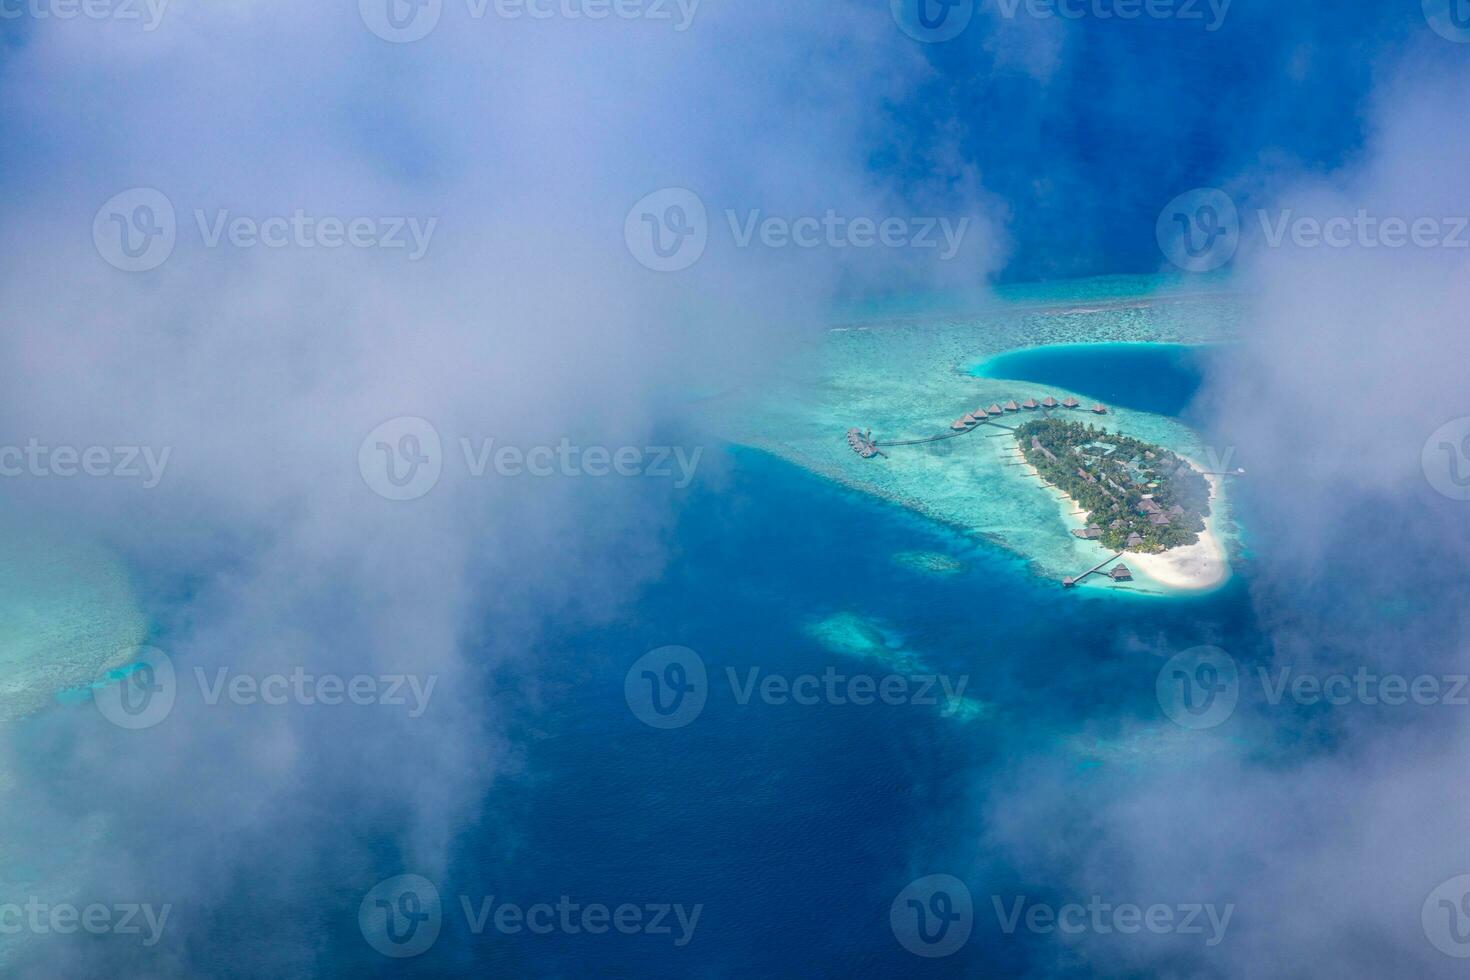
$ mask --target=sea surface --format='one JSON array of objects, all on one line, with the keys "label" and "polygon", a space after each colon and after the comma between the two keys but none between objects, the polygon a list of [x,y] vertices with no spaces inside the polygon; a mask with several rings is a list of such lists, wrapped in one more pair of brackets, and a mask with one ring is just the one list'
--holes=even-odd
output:
[{"label": "sea surface", "polygon": [[[461,915],[449,913],[435,948],[415,960],[390,965],[365,952],[351,928],[339,935],[342,975],[438,976],[457,971],[520,977],[866,977],[1012,975],[1051,961],[1042,938],[1007,937],[996,924],[990,894],[1047,896],[1050,883],[1027,880],[982,844],[987,787],[1037,756],[1081,782],[1128,778],[1143,767],[1166,766],[1185,733],[1163,717],[1154,696],[1160,646],[1187,649],[1207,637],[1238,652],[1249,648],[1251,629],[1241,581],[1203,599],[1070,596],[1001,549],[950,532],[897,506],[844,488],[762,453],[741,450],[728,487],[696,494],[677,528],[682,555],[615,628],[560,637],[565,654],[541,666],[544,701],[533,710],[508,689],[501,700],[526,748],[522,773],[499,781],[484,802],[484,822],[462,840],[441,894],[499,895],[501,901],[676,902],[704,905],[691,942],[677,949],[671,936],[471,935]],[[918,705],[740,704],[724,673],[730,667],[743,679],[753,666],[765,674],[940,674],[966,679],[967,712]],[[942,960],[920,960],[899,945],[889,923],[889,906],[910,880],[943,872],[965,881],[975,899],[975,929],[964,949]],[[624,698],[624,674],[641,654],[674,643],[696,651],[710,670],[705,710],[684,728],[657,731],[634,716]]]},{"label": "sea surface", "polygon": [[[378,858],[353,881],[292,881],[290,902],[335,911],[315,950],[319,976],[720,977],[1085,976],[1050,936],[1003,932],[990,896],[1073,899],[991,839],[998,801],[1036,770],[1089,789],[1190,763],[1193,735],[1166,719],[1154,694],[1167,654],[1208,643],[1227,648],[1243,666],[1262,656],[1249,603],[1249,562],[1219,591],[1192,597],[1110,589],[1064,591],[1016,542],[1038,523],[1071,549],[1051,502],[1018,505],[999,500],[992,463],[914,457],[890,467],[923,485],[939,472],[966,498],[992,498],[974,514],[1012,516],[1018,536],[1000,541],[922,512],[899,489],[889,494],[841,448],[826,464],[826,439],[841,447],[840,418],[816,399],[821,416],[743,415],[788,438],[727,440],[718,478],[693,482],[671,533],[669,565],[613,623],[583,629],[552,624],[536,656],[485,678],[516,757],[452,841],[450,866],[435,878],[444,913],[439,940],[414,959],[386,959],[365,942],[356,917],[365,886],[414,871],[391,838],[361,840]],[[1066,295],[1027,296],[1019,319],[945,325],[922,368],[941,375],[910,402],[867,403],[885,426],[923,430],[925,410],[942,422],[952,408],[928,404],[957,385],[989,397],[999,383],[966,376],[961,368],[1030,339],[1121,339],[1144,333],[1189,346],[1221,339],[1212,316],[1193,303],[1141,304],[1125,299],[1137,290],[1107,287],[1125,300],[1079,309]],[[1163,350],[1144,370],[1109,344],[1015,356],[1025,379],[1134,406],[1148,433],[1181,440],[1185,428],[1162,409],[1187,405],[1198,378],[1195,359]],[[668,935],[472,932],[459,896],[516,903],[700,906],[687,944],[676,924]],[[958,951],[941,959],[918,958],[898,942],[889,909],[911,881],[938,873],[960,878],[974,899],[973,933]],[[680,728],[653,728],[630,704],[624,684],[640,656],[667,646],[687,647],[707,669],[704,710]],[[902,676],[911,687],[935,677],[934,703],[775,703],[737,688],[755,677]],[[846,360],[823,362],[825,389],[794,379],[841,408],[895,362],[873,357],[905,342],[880,316],[873,329],[831,335]],[[267,869],[227,890],[210,917],[239,950],[241,923],[270,922],[259,904],[273,886]],[[251,975],[248,959],[221,965],[221,975]],[[1054,828],[1061,839],[1087,834],[1086,824]],[[342,814],[342,834],[372,834]],[[959,696],[946,702],[941,677]]]},{"label": "sea surface", "polygon": [[[1008,853],[987,843],[990,793],[1034,765],[1089,787],[1187,763],[1190,734],[1164,718],[1154,686],[1165,654],[1209,641],[1251,660],[1255,634],[1246,598],[1249,574],[1202,598],[1065,593],[1019,555],[759,450],[731,447],[729,480],[716,488],[697,484],[675,532],[679,556],[614,627],[562,635],[553,646],[566,652],[538,666],[542,700],[532,709],[510,684],[499,698],[525,751],[523,771],[498,781],[485,800],[482,824],[462,839],[442,894],[498,895],[501,901],[701,904],[702,912],[689,944],[676,947],[673,936],[471,934],[461,914],[446,912],[444,932],[429,954],[391,965],[354,951],[355,933],[343,928],[343,974],[434,976],[469,970],[497,976],[721,977],[1086,975],[1061,957],[1052,937],[1004,933],[993,910],[991,895],[1063,900],[1053,882],[1028,878]],[[939,675],[966,682],[959,706],[741,703],[726,671],[744,679],[753,667],[763,675]],[[941,959],[919,959],[900,945],[890,924],[890,905],[910,881],[933,874],[951,874],[966,883],[974,901],[973,933],[960,951]],[[635,658],[670,644],[694,650],[709,670],[706,707],[685,727],[660,731],[637,718],[624,697],[624,679]],[[1164,357],[1144,376],[1127,370],[1108,384],[1154,386],[1162,372],[1181,367],[1168,386],[1182,395],[1194,379],[1186,358]]]}]

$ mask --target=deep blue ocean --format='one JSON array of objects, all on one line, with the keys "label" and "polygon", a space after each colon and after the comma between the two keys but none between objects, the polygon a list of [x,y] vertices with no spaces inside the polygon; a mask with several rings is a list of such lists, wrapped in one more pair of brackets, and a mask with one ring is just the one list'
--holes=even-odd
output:
[{"label": "deep blue ocean", "polygon": [[[1050,753],[1071,779],[1090,781],[1122,777],[1116,758],[1067,750],[1068,741],[1084,731],[1105,737],[1132,719],[1160,720],[1153,686],[1160,659],[1136,643],[1141,632],[1160,649],[1218,643],[1247,658],[1255,640],[1245,599],[1247,572],[1213,595],[1187,599],[1066,593],[1011,554],[752,450],[730,450],[730,480],[716,489],[695,483],[675,532],[676,558],[615,627],[560,634],[537,659],[538,702],[533,708],[513,677],[498,676],[496,699],[525,755],[521,770],[494,783],[478,824],[461,837],[446,881],[444,930],[431,950],[412,960],[386,961],[364,945],[346,898],[341,931],[327,940],[343,976],[856,977],[1012,975],[1050,961],[1043,936],[1003,935],[988,902],[993,892],[1048,896],[1049,882],[1026,880],[983,844],[987,790],[1026,757]],[[969,678],[968,694],[995,705],[991,715],[962,722],[930,706],[737,703],[723,670],[821,674],[826,668],[882,675],[882,666],[825,648],[803,627],[841,612],[855,614],[934,671]],[[672,936],[471,933],[453,897],[460,893],[528,904],[567,895],[579,903],[703,903],[693,939],[678,949]],[[976,898],[974,933],[961,951],[942,959],[920,959],[900,947],[889,924],[889,905],[910,880],[939,872],[961,878]],[[672,643],[696,650],[710,669],[710,694],[702,714],[685,728],[658,731],[635,718],[624,696],[624,674],[643,653]],[[948,576],[894,562],[894,554],[917,551],[945,554],[963,565]],[[380,877],[407,871],[386,851]]]}]

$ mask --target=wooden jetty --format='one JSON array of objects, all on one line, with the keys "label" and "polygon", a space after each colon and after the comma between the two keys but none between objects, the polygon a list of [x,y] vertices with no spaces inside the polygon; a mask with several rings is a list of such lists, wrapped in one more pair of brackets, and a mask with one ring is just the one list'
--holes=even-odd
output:
[{"label": "wooden jetty", "polygon": [[1067,577],[1063,579],[1063,585],[1067,588],[1072,588],[1089,576],[1102,570],[1105,566],[1122,557],[1125,552],[1119,552],[1105,559],[1092,568],[1075,577]]}]

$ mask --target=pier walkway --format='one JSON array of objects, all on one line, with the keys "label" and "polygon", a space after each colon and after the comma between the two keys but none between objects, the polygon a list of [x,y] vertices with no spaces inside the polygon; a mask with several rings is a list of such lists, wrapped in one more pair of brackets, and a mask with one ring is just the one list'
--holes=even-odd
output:
[{"label": "pier walkway", "polygon": [[1078,584],[1090,575],[1098,572],[1107,565],[1122,557],[1125,552],[1119,552],[1103,560],[1103,561],[1079,576],[1064,578],[1063,583],[1065,587],[1070,588]]}]

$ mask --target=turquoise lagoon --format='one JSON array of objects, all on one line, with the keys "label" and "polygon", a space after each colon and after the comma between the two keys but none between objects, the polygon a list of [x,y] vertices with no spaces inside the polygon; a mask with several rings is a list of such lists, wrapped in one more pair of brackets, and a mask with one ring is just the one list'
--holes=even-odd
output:
[{"label": "turquoise lagoon", "polygon": [[[1103,426],[1163,445],[1200,462],[1211,456],[1195,431],[1179,418],[1199,380],[1200,352],[1236,337],[1241,305],[1213,279],[1191,292],[1173,278],[1129,276],[1009,288],[961,312],[945,298],[880,303],[834,327],[781,380],[756,392],[734,392],[704,402],[719,431],[739,444],[757,448],[847,486],[900,504],[963,533],[989,541],[1028,560],[1035,575],[1058,580],[1092,566],[1109,553],[1068,533],[1080,524],[1068,505],[1003,458],[1013,441],[1008,432],[981,427],[970,434],[921,446],[893,447],[886,459],[863,460],[848,449],[843,435],[850,426],[871,430],[879,441],[910,439],[945,432],[955,417],[993,402],[1073,395],[1088,404],[1103,399],[1110,409],[1108,416],[1078,415]],[[1215,501],[1212,528],[1232,555],[1239,544],[1226,487]],[[1142,595],[1168,591],[1141,575],[1133,585],[1118,586],[1096,575],[1086,587]]]},{"label": "turquoise lagoon", "polygon": [[1088,404],[1097,400],[1113,408],[1125,407],[1144,412],[1190,419],[1189,410],[1220,347],[1214,344],[1130,343],[1086,343],[1050,345],[1005,353],[985,360],[970,371],[977,377],[1011,379],[1086,393]]}]

